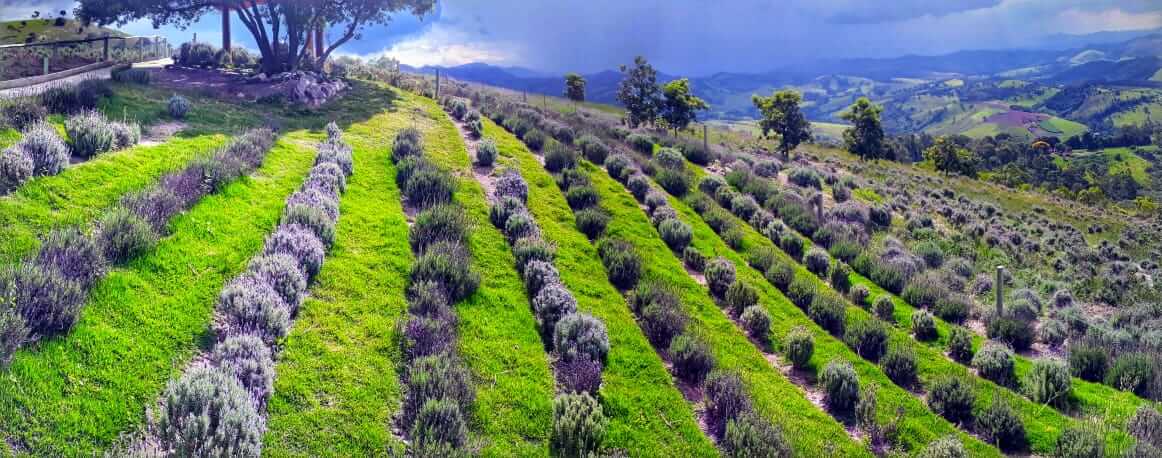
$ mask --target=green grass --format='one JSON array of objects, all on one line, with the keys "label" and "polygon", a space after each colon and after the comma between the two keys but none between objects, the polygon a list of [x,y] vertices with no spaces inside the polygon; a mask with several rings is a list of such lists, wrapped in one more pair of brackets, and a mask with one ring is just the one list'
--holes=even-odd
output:
[{"label": "green grass", "polygon": [[605,447],[627,451],[648,450],[655,455],[682,456],[715,456],[717,451],[699,429],[693,411],[677,389],[667,369],[639,328],[622,295],[605,278],[604,268],[593,244],[575,228],[574,215],[552,177],[521,142],[512,135],[485,118],[485,136],[496,140],[500,154],[498,168],[511,167],[518,169],[529,185],[528,207],[536,219],[545,238],[556,245],[555,264],[560,272],[562,281],[577,298],[579,310],[593,315],[605,322],[610,341],[610,352],[603,373],[603,382],[600,394],[604,411],[610,420]]},{"label": "green grass", "polygon": [[123,194],[152,185],[161,175],[180,168],[199,155],[206,154],[226,142],[223,135],[205,135],[188,138],[174,138],[163,144],[151,146],[138,146],[100,156],[84,163],[68,167],[59,175],[34,178],[9,195],[0,198],[0,262],[10,263],[33,251],[39,244],[39,238],[54,228],[82,225],[86,226],[107,208],[115,205]]},{"label": "green grass", "polygon": [[20,140],[21,136],[20,132],[13,128],[9,127],[0,128],[0,149],[8,148]]},{"label": "green grass", "polygon": [[[802,390],[781,375],[713,302],[706,287],[699,285],[685,271],[682,262],[663,242],[638,204],[622,185],[588,163],[581,165],[587,171],[600,195],[604,206],[613,216],[608,228],[608,235],[623,238],[634,244],[642,259],[643,279],[660,281],[676,290],[691,318],[690,330],[705,337],[713,351],[719,369],[738,371],[748,389],[759,412],[780,426],[798,454],[819,455],[835,453],[841,456],[870,456],[869,452],[859,443],[851,440],[842,426],[832,417],[810,403]],[[719,254],[708,239],[714,235],[695,229],[695,244],[707,255]],[[779,315],[775,315],[775,325],[781,325]]]},{"label": "green grass", "polygon": [[301,143],[311,137],[296,131],[279,140],[257,172],[226,187],[222,192],[204,197],[194,208],[171,221],[172,235],[162,240],[154,251],[110,272],[93,290],[74,330],[66,336],[42,342],[17,353],[0,389],[0,431],[12,451],[43,456],[55,455],[74,456],[99,454],[122,434],[142,424],[146,407],[153,406],[168,380],[180,373],[190,356],[207,341],[212,311],[218,291],[227,280],[241,271],[280,217],[285,197],[300,184],[313,159],[312,148]]},{"label": "green grass", "polygon": [[[877,418],[885,422],[894,418],[897,409],[903,409],[905,415],[900,427],[900,435],[903,447],[910,452],[916,452],[932,441],[949,434],[956,434],[974,456],[998,455],[997,450],[962,432],[942,418],[929,411],[922,401],[907,391],[893,384],[876,365],[860,358],[839,339],[830,335],[813,322],[804,312],[793,304],[776,288],[765,280],[764,274],[749,266],[743,253],[751,247],[764,245],[773,246],[770,241],[742,221],[732,217],[745,234],[743,248],[737,251],[726,245],[694,210],[681,200],[670,196],[671,205],[677,210],[681,218],[694,228],[694,245],[701,251],[725,257],[736,266],[736,278],[755,287],[760,293],[760,302],[772,316],[772,338],[778,348],[783,337],[796,326],[806,326],[815,336],[816,347],[810,370],[819,371],[829,360],[838,359],[851,362],[860,378],[861,383],[874,383],[879,386]],[[817,289],[827,288],[816,280]],[[796,264],[798,276],[804,269]],[[783,254],[783,260],[790,263],[790,258]],[[853,312],[849,306],[849,322]]]},{"label": "green grass", "polygon": [[[55,19],[33,19],[0,21],[0,44],[24,43],[31,32],[36,35],[36,41],[51,41],[83,38],[89,34],[119,36],[128,36],[124,33],[110,28],[94,26],[87,26],[78,34],[78,28],[83,26],[77,20],[66,20],[64,25],[59,27],[54,24]],[[52,11],[42,11],[46,16],[51,15]]]},{"label": "green grass", "polygon": [[1056,117],[1051,117],[1038,124],[1043,129],[1054,134],[1063,139],[1082,134],[1089,129],[1085,125],[1072,121]]},{"label": "green grass", "polygon": [[391,450],[400,451],[402,444],[390,431],[402,395],[396,372],[401,360],[397,339],[396,324],[407,310],[403,293],[413,257],[407,241],[407,227],[387,146],[396,132],[408,124],[404,110],[415,105],[396,104],[382,107],[388,112],[347,128],[343,137],[354,149],[355,171],[341,200],[341,216],[336,231],[336,241],[287,338],[277,366],[274,394],[269,404],[269,416],[264,452],[268,456],[380,456]]},{"label": "green grass", "polygon": [[471,175],[471,162],[457,128],[434,101],[409,95],[404,98],[417,104],[415,124],[423,131],[426,155],[436,164],[453,172],[459,179],[459,188],[455,197],[475,224],[469,242],[475,270],[481,274],[482,282],[476,293],[456,306],[459,321],[460,350],[473,372],[477,390],[471,430],[485,439],[483,454],[487,456],[543,456],[548,454],[548,439],[552,422],[553,381],[549,365],[521,279],[515,269],[515,261],[504,236],[489,223],[487,202],[484,191]]}]

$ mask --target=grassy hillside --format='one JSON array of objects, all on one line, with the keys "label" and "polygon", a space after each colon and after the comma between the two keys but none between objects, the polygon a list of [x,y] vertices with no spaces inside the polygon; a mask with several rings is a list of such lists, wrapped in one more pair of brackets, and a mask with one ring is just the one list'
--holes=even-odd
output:
[{"label": "grassy hillside", "polygon": [[75,20],[69,20],[59,21],[51,19],[29,19],[25,20],[18,20],[0,21],[0,44],[9,44],[53,41],[110,36],[129,36],[123,32],[109,28],[92,25],[86,26]]}]

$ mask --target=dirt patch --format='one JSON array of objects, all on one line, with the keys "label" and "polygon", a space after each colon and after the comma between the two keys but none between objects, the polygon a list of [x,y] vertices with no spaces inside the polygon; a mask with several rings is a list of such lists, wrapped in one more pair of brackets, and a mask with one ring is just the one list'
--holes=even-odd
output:
[{"label": "dirt patch", "polygon": [[149,126],[143,133],[143,137],[139,145],[151,146],[163,143],[174,135],[187,127],[187,125],[179,121],[168,121]]}]

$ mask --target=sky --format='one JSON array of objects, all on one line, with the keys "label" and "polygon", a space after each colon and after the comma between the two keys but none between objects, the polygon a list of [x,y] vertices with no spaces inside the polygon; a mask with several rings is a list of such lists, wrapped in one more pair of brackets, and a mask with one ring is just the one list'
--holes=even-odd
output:
[{"label": "sky", "polygon": [[[970,49],[1025,48],[1063,34],[1079,35],[1105,31],[1147,30],[1162,27],[1162,0],[723,0],[715,3],[701,0],[443,0],[435,11],[420,19],[401,12],[387,25],[367,29],[361,38],[341,48],[341,53],[363,56],[391,55],[410,65],[455,65],[478,62],[556,72],[568,71],[589,72],[613,69],[641,54],[667,73],[703,75],[721,71],[760,72],[791,66],[810,59],[852,57],[889,57],[910,54],[934,55]],[[219,17],[213,13],[184,31],[168,26],[157,32],[146,20],[121,27],[132,34],[165,34],[175,41],[188,41],[196,31],[200,41],[219,42]],[[72,0],[0,0],[0,18],[24,18],[34,10],[71,10]],[[240,25],[235,25],[235,36],[248,35]]]}]

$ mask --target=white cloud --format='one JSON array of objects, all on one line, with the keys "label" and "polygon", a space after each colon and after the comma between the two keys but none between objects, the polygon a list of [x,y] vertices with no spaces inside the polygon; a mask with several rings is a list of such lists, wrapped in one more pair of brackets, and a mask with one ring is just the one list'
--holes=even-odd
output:
[{"label": "white cloud", "polygon": [[520,47],[515,44],[491,41],[487,42],[475,39],[462,30],[438,23],[420,33],[403,39],[376,55],[386,55],[397,59],[404,64],[415,66],[435,65],[446,66],[453,66],[476,62],[486,62],[496,64],[517,64],[516,56],[520,53]]},{"label": "white cloud", "polygon": [[1113,31],[1142,30],[1162,27],[1162,12],[1158,11],[1135,13],[1127,12],[1119,8],[1100,11],[1086,11],[1078,9],[1069,9],[1058,14],[1057,20],[1060,24],[1061,28],[1071,34],[1082,34],[1103,31]]}]

